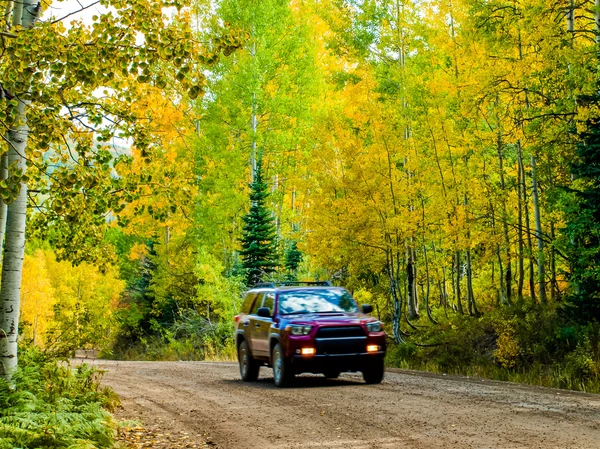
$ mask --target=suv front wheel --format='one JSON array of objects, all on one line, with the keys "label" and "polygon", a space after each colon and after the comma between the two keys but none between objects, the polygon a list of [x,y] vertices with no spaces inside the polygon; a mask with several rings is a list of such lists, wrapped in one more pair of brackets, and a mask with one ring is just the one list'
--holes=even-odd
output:
[{"label": "suv front wheel", "polygon": [[243,340],[239,346],[238,351],[238,356],[240,372],[241,377],[243,381],[249,382],[257,380],[260,367],[259,363],[253,358],[250,352],[247,341]]},{"label": "suv front wheel", "polygon": [[363,368],[363,375],[364,381],[368,384],[378,384],[382,382],[384,375],[385,368],[384,367],[384,362],[383,358],[375,361],[367,367]]},{"label": "suv front wheel", "polygon": [[274,382],[277,387],[285,387],[291,384],[294,376],[288,361],[285,359],[283,351],[280,344],[278,342],[274,347],[272,351],[271,359],[273,370]]}]

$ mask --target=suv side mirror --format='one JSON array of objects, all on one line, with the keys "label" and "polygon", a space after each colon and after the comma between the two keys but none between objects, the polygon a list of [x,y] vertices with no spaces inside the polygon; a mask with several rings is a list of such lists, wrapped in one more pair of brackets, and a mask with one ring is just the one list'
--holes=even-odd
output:
[{"label": "suv side mirror", "polygon": [[261,307],[257,310],[257,314],[259,317],[270,318],[271,316],[271,312],[269,308],[267,307]]},{"label": "suv side mirror", "polygon": [[372,305],[368,304],[364,304],[360,307],[362,308],[362,312],[366,314],[372,313],[373,309]]}]

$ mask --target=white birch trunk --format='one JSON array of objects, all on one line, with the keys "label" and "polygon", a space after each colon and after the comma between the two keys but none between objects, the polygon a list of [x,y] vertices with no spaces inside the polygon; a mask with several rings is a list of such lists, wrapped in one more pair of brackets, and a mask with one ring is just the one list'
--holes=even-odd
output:
[{"label": "white birch trunk", "polygon": [[536,176],[536,159],[532,154],[531,158],[532,180],[532,193],[533,197],[535,221],[538,252],[538,286],[540,298],[540,302],[544,304],[547,302],[545,286],[545,265],[544,242],[542,236],[541,221],[538,190]]},{"label": "white birch trunk", "polygon": [[13,6],[14,2],[12,1],[7,1],[5,7],[4,13],[3,14],[3,18],[4,28],[5,30],[10,27],[9,26],[13,9]]},{"label": "white birch trunk", "polygon": [[600,44],[600,0],[595,0],[594,5],[595,6],[594,11],[594,16],[596,35],[596,44]]},{"label": "white birch trunk", "polygon": [[[17,347],[20,310],[20,296],[25,240],[26,212],[27,202],[27,185],[22,183],[17,197],[7,208],[7,216],[3,266],[0,288],[0,376],[9,380],[17,367],[18,361]],[[26,151],[29,128],[26,122],[26,109],[29,102],[18,99],[18,122],[8,131],[8,162],[9,168],[14,162],[14,167],[22,170],[25,174],[26,166]],[[32,26],[40,13],[40,5],[31,0],[26,0],[15,3],[13,14],[13,25],[21,25],[24,29]]]},{"label": "white birch trunk", "polygon": [[[257,110],[256,92],[253,92],[252,95],[251,116],[252,138],[252,142],[251,146],[252,150],[251,159],[251,181],[254,182],[255,181],[257,165],[257,131],[258,121],[256,109]],[[254,41],[250,52],[253,60],[255,58],[256,50],[256,44]]]},{"label": "white birch trunk", "polygon": [[[2,261],[2,257],[4,245],[6,227],[7,209],[7,204],[0,200],[0,264]],[[0,158],[0,180],[6,180],[8,177],[8,152],[3,154]]]},{"label": "white birch trunk", "polygon": [[[9,379],[17,366],[17,351],[18,329],[20,313],[20,296],[25,240],[26,210],[27,200],[27,188],[26,184],[22,184],[18,197],[7,207],[6,240],[4,252],[0,290],[0,376]],[[26,124],[22,124],[8,132],[10,148],[8,158],[9,165],[13,163],[24,170],[26,165],[24,157],[27,142],[28,128]],[[24,118],[26,104],[22,101],[18,103],[19,115]]]}]

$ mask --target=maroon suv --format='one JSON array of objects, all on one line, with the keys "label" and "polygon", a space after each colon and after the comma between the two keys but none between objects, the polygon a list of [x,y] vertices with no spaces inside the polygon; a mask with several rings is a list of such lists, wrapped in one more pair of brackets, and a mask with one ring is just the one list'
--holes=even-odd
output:
[{"label": "maroon suv", "polygon": [[273,368],[275,384],[280,387],[290,384],[296,374],[308,372],[324,374],[327,378],[336,378],[343,371],[361,371],[366,383],[380,383],[384,375],[384,361],[386,342],[381,322],[367,315],[373,308],[369,305],[363,305],[360,309],[348,291],[343,288],[331,286],[328,282],[277,283],[259,284],[248,292],[239,315],[235,316],[235,335],[241,376],[244,381],[253,381],[257,379],[260,366],[265,365]]}]

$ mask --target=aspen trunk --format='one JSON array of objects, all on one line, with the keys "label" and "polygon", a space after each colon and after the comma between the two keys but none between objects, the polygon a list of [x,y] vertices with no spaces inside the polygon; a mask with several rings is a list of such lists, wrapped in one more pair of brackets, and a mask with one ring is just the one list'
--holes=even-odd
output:
[{"label": "aspen trunk", "polygon": [[536,303],[535,282],[534,270],[533,251],[532,240],[531,236],[530,217],[527,193],[527,187],[524,167],[521,150],[519,153],[519,168],[521,172],[521,176],[523,188],[521,192],[523,196],[523,204],[525,219],[525,233],[527,237],[527,244],[529,256],[529,284],[530,296],[533,303]]},{"label": "aspen trunk", "polygon": [[594,15],[595,27],[596,35],[595,40],[596,38],[596,44],[600,44],[600,0],[595,0],[594,5]]},{"label": "aspen trunk", "polygon": [[574,0],[570,0],[568,8],[566,18],[567,16],[567,30],[571,33],[573,34],[575,30],[575,5]]},{"label": "aspen trunk", "polygon": [[[467,291],[468,313],[471,315],[478,315],[478,311],[475,302],[472,283],[472,273],[471,256],[470,249],[471,248],[467,247],[466,252],[466,264],[467,286]],[[464,194],[464,205],[468,215],[468,207],[469,203],[467,194]],[[467,239],[470,243],[471,238],[470,229],[467,232]]]},{"label": "aspen trunk", "polygon": [[[252,92],[251,117],[252,138],[251,149],[251,181],[254,182],[255,181],[257,166],[257,125],[258,127],[257,109],[256,92]],[[252,59],[254,59],[256,52],[256,42],[253,42],[250,52]]]},{"label": "aspen trunk", "polygon": [[409,319],[413,320],[419,317],[417,304],[418,300],[417,296],[416,279],[416,270],[414,256],[414,250],[409,245],[407,248],[407,262],[406,266],[407,280],[407,297],[408,315]]},{"label": "aspen trunk", "polygon": [[478,316],[479,312],[476,303],[473,290],[472,277],[472,273],[471,256],[470,249],[466,249],[466,260],[467,282],[467,288],[468,308],[469,314],[474,316]]},{"label": "aspen trunk", "polygon": [[431,285],[430,287],[429,265],[428,260],[427,249],[425,245],[423,245],[423,253],[425,265],[425,274],[426,280],[424,298],[424,302],[426,310],[427,315],[429,319],[433,324],[437,324],[437,321],[433,318],[429,302]]},{"label": "aspen trunk", "polygon": [[[506,248],[506,268],[504,285],[505,283],[505,292],[504,299],[507,305],[512,305],[512,280],[511,257],[511,248],[508,227],[508,218],[506,208],[506,202],[502,201],[502,216],[504,237]],[[506,188],[504,176],[502,147],[503,147],[501,136],[498,133],[497,148],[499,167],[501,190],[505,195]]]},{"label": "aspen trunk", "polygon": [[386,261],[388,277],[390,284],[390,294],[392,297],[393,302],[392,321],[393,335],[394,339],[397,344],[404,342],[400,326],[403,304],[403,297],[398,284],[396,263],[395,263],[393,254],[391,254],[391,249],[386,252]]},{"label": "aspen trunk", "polygon": [[[20,293],[24,252],[27,196],[27,187],[22,183],[17,198],[7,206],[7,219],[1,282],[0,287],[0,376],[9,380],[18,364],[17,353],[18,329],[20,313]],[[20,168],[25,170],[26,166],[24,156],[27,142],[28,128],[25,123],[9,130],[8,137],[9,147],[8,160],[9,164],[15,163]],[[19,114],[24,120],[26,105],[23,101],[19,101],[18,108]]]},{"label": "aspen trunk", "polygon": [[[447,282],[446,277],[446,268],[444,263],[441,269],[441,275],[442,277],[440,281],[439,277],[437,283],[440,297],[440,306],[446,309],[448,296],[446,282]],[[437,260],[437,249],[434,241],[432,246],[434,257],[434,262],[438,261]],[[437,273],[437,268],[436,271]]]},{"label": "aspen trunk", "polygon": [[[4,245],[6,227],[7,209],[7,204],[0,199],[0,264],[2,261],[2,257]],[[0,180],[6,180],[8,177],[8,151],[0,157]]]},{"label": "aspen trunk", "polygon": [[[518,276],[517,295],[518,301],[521,305],[523,301],[524,269],[524,248],[523,225],[523,210],[522,193],[524,189],[523,179],[520,167],[520,163],[518,161],[518,181],[517,185],[518,197],[518,246],[519,250],[518,259]],[[520,142],[517,142],[519,160],[522,158]]]},{"label": "aspen trunk", "polygon": [[[16,198],[7,208],[7,216],[2,274],[0,286],[0,375],[9,381],[18,365],[17,343],[20,312],[20,294],[24,253],[27,198],[27,184],[21,183],[19,192]],[[28,103],[17,98],[18,120],[8,133],[7,138],[8,148],[8,161],[9,167],[26,171],[26,151],[29,128],[26,121],[26,110]],[[21,2],[16,2],[13,11],[13,25],[20,25],[24,28],[31,28],[40,13],[40,5],[35,3],[31,0],[25,0]]]},{"label": "aspen trunk", "polygon": [[13,11],[14,2],[11,0],[7,1],[6,2],[5,9],[3,15],[3,23],[5,23],[6,24],[4,28],[5,30],[8,29],[9,25],[11,21],[11,15]]},{"label": "aspen trunk", "polygon": [[553,221],[551,221],[550,224],[552,244],[550,248],[550,258],[551,280],[551,299],[553,302],[557,301],[560,297],[560,293],[558,288],[556,266],[556,253],[554,248],[555,236],[555,225]]},{"label": "aspen trunk", "polygon": [[536,175],[536,159],[532,154],[531,158],[532,180],[532,192],[534,207],[534,212],[536,229],[536,233],[538,252],[538,286],[540,298],[540,301],[543,305],[547,303],[545,284],[545,263],[544,244],[542,236],[541,219],[540,213],[539,198]]},{"label": "aspen trunk", "polygon": [[460,270],[461,260],[460,251],[457,250],[455,254],[455,265],[456,277],[455,281],[456,281],[455,287],[457,307],[458,313],[462,315],[464,314],[464,311],[462,305],[461,291],[460,278]]}]

